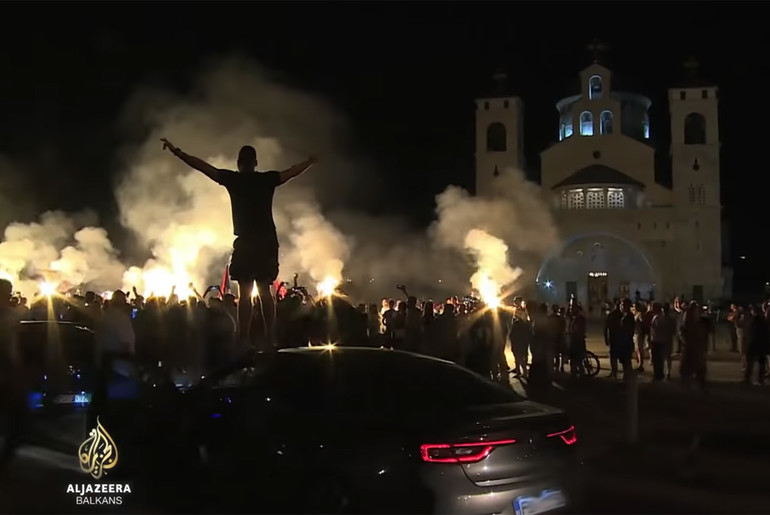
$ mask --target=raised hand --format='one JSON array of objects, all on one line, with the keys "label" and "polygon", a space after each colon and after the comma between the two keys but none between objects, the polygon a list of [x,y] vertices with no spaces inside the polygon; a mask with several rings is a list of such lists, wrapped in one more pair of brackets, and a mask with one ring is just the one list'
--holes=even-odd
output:
[{"label": "raised hand", "polygon": [[179,149],[166,138],[160,138],[163,143],[163,150],[168,150],[172,153],[176,153]]}]

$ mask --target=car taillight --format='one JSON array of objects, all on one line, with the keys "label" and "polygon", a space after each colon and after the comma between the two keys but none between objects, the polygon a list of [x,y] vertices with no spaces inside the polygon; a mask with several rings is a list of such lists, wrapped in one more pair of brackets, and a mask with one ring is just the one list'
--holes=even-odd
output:
[{"label": "car taillight", "polygon": [[568,429],[561,431],[553,433],[547,435],[547,437],[552,438],[559,438],[567,445],[572,445],[576,443],[577,439],[576,432],[574,426],[570,426]]},{"label": "car taillight", "polygon": [[423,461],[433,463],[472,463],[480,461],[486,458],[495,448],[506,445],[514,444],[517,440],[511,439],[509,440],[502,440],[483,442],[444,444],[423,444],[420,449]]}]

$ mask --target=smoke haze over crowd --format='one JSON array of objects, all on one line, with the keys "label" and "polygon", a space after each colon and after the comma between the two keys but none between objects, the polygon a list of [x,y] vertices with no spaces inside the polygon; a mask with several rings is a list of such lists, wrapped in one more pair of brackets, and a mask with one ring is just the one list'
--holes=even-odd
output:
[{"label": "smoke haze over crowd", "polygon": [[396,216],[381,219],[342,208],[352,195],[376,195],[379,176],[367,163],[350,158],[350,127],[335,110],[321,99],[286,86],[254,63],[234,58],[214,63],[202,72],[191,94],[183,97],[155,89],[140,89],[127,105],[124,123],[140,125],[149,135],[139,147],[118,149],[125,165],[115,190],[122,224],[135,233],[153,257],[145,263],[125,263],[93,216],[46,213],[38,223],[8,225],[0,245],[0,273],[13,278],[17,288],[29,297],[39,290],[40,279],[58,282],[61,290],[80,285],[99,291],[136,286],[140,292],[168,295],[173,285],[182,296],[191,282],[199,288],[217,282],[228,259],[233,240],[228,191],[161,150],[160,137],[166,137],[185,151],[223,168],[234,169],[237,152],[243,144],[257,148],[260,170],[284,169],[318,152],[322,160],[316,168],[277,190],[274,211],[281,247],[281,279],[289,281],[295,272],[311,287],[328,277],[352,279],[355,290],[369,299],[392,294],[395,283],[406,283],[418,296],[466,293],[471,276],[480,269],[501,286],[517,281],[532,280],[544,254],[558,241],[552,218],[537,186],[526,181],[520,171],[508,170],[500,178],[505,195],[492,199],[474,198],[460,188],[450,186],[436,198],[436,220],[426,233],[412,230]]}]

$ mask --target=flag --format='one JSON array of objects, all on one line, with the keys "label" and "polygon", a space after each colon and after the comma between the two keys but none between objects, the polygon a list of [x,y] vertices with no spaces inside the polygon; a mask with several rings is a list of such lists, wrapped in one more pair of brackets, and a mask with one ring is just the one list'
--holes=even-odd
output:
[{"label": "flag", "polygon": [[223,298],[226,293],[229,293],[230,289],[229,278],[229,262],[225,268],[223,274],[220,284],[220,298]]}]

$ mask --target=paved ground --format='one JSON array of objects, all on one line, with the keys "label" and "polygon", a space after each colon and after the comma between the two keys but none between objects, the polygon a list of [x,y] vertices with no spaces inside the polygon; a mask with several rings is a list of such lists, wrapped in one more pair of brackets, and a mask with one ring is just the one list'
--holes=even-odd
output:
[{"label": "paved ground", "polygon": [[730,362],[717,367],[722,380],[711,383],[706,393],[686,388],[678,380],[652,384],[648,373],[641,375],[638,385],[638,440],[636,445],[626,445],[629,423],[629,390],[626,384],[599,378],[577,382],[561,379],[545,391],[528,391],[526,384],[515,383],[514,388],[536,400],[561,407],[569,412],[578,430],[580,449],[585,462],[591,505],[586,511],[597,513],[766,513],[770,508],[770,492],[767,488],[766,464],[770,458],[770,417],[763,416],[770,410],[770,387],[743,386],[733,380],[740,374],[740,363]]}]

